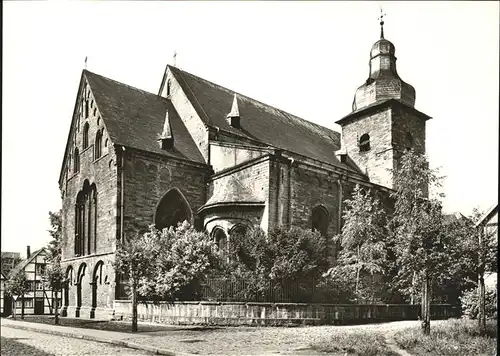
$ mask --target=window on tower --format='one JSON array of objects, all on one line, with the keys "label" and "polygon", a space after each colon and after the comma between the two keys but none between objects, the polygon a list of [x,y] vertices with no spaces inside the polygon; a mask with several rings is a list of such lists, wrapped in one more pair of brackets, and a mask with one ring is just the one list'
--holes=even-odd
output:
[{"label": "window on tower", "polygon": [[360,152],[365,152],[370,150],[370,138],[369,134],[366,133],[361,136],[359,142],[359,146]]}]

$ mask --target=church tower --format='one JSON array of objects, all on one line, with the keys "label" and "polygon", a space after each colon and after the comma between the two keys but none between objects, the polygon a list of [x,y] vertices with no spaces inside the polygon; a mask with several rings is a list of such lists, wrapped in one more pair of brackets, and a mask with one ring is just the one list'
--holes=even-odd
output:
[{"label": "church tower", "polygon": [[390,188],[394,187],[390,170],[395,168],[402,152],[408,149],[413,149],[418,152],[425,153],[425,124],[430,117],[420,112],[414,108],[415,100],[415,89],[399,77],[396,68],[395,46],[391,42],[384,38],[383,15],[380,19],[381,30],[380,39],[373,45],[370,53],[369,70],[369,76],[365,83],[356,90],[352,107],[352,112],[336,122],[342,126],[343,150],[369,178],[371,182]]}]

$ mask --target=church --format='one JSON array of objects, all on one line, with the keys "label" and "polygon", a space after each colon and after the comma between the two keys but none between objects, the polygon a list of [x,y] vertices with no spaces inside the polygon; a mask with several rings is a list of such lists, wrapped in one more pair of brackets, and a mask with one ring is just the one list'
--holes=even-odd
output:
[{"label": "church", "polygon": [[[342,133],[323,127],[172,66],[167,66],[157,93],[150,93],[86,70],[82,72],[59,178],[63,220],[62,266],[70,282],[64,290],[62,315],[89,317],[109,314],[114,300],[126,298],[112,264],[117,241],[132,238],[147,231],[152,223],[160,230],[185,220],[209,234],[220,247],[249,229],[260,228],[266,231],[278,226],[297,226],[317,230],[329,239],[341,231],[344,202],[357,184],[385,195],[392,187],[391,169],[395,167],[402,152],[409,148],[425,153],[425,126],[429,116],[415,109],[415,89],[401,79],[396,70],[395,46],[384,37],[382,21],[380,39],[371,47],[368,78],[355,92],[351,112],[338,120]],[[332,242],[330,256],[336,255]]]}]

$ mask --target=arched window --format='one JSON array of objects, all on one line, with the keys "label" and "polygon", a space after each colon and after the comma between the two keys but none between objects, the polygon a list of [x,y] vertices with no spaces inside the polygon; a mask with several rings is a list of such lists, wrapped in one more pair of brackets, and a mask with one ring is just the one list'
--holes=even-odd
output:
[{"label": "arched window", "polygon": [[187,201],[179,190],[175,188],[173,188],[166,193],[160,201],[156,210],[155,217],[155,227],[160,230],[164,228],[168,228],[171,226],[176,227],[178,222],[182,222],[186,220],[191,223],[192,217],[192,213]]},{"label": "arched window", "polygon": [[89,134],[89,124],[87,121],[84,126],[83,133],[83,149],[86,149],[89,145],[88,132]]},{"label": "arched window", "polygon": [[75,173],[79,172],[80,166],[80,160],[79,151],[77,147],[76,146],[74,150],[73,165],[73,173]]},{"label": "arched window", "polygon": [[166,95],[169,96],[171,93],[171,82],[172,81],[168,80],[167,83]]},{"label": "arched window", "polygon": [[366,133],[361,136],[359,142],[359,146],[360,152],[365,152],[370,150],[370,138],[369,134]]},{"label": "arched window", "polygon": [[98,130],[96,135],[95,142],[95,159],[98,159],[102,154],[102,131],[100,130]]},{"label": "arched window", "polygon": [[81,256],[88,254],[96,253],[97,211],[97,189],[95,184],[89,185],[89,183],[86,179],[83,186],[83,189],[78,193],[75,206],[75,255]]},{"label": "arched window", "polygon": [[88,99],[85,99],[84,101],[85,117],[86,118],[90,117],[89,116],[89,103]]},{"label": "arched window", "polygon": [[230,231],[230,235],[232,239],[237,239],[245,237],[249,229],[247,226],[240,224],[236,224]]},{"label": "arched window", "polygon": [[318,231],[321,235],[326,236],[329,223],[329,215],[327,209],[320,205],[315,207],[312,211],[311,220],[312,226],[312,230],[314,231]]},{"label": "arched window", "polygon": [[222,228],[218,227],[215,227],[212,231],[212,235],[213,239],[219,250],[223,252],[223,253],[227,253],[228,240],[227,236],[225,232]]}]

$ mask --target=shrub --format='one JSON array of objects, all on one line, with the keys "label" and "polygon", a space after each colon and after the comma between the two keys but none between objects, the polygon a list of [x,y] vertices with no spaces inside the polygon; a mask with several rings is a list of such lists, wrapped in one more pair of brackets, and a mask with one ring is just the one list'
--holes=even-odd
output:
[{"label": "shrub", "polygon": [[335,332],[331,335],[329,340],[318,341],[310,346],[319,351],[327,353],[342,353],[342,355],[376,356],[397,356],[398,354],[388,349],[383,335],[378,333],[374,334],[365,332],[354,332],[349,331],[345,332]]},{"label": "shrub", "polygon": [[491,321],[487,323],[487,337],[480,337],[476,321],[462,319],[451,319],[433,323],[430,336],[423,335],[419,327],[408,328],[400,331],[395,334],[394,338],[398,346],[416,356],[431,356],[435,355],[446,356],[479,355],[492,355],[496,354],[496,342],[497,332],[495,323]]},{"label": "shrub", "polygon": [[[461,298],[460,297],[462,310],[464,316],[471,319],[477,319],[478,315],[479,299],[477,289],[473,289],[465,292]],[[497,319],[497,307],[496,288],[493,290],[486,290],[485,295],[485,311],[487,319]]]}]

